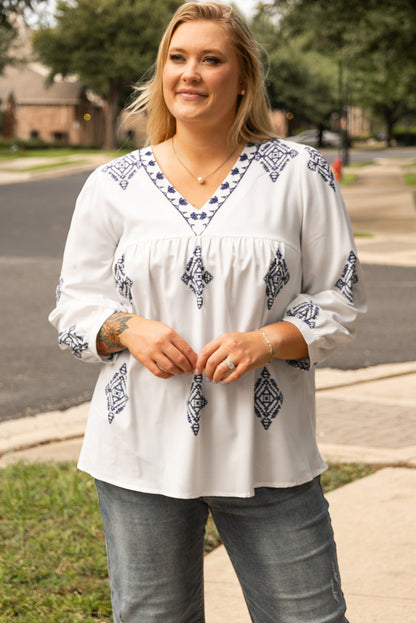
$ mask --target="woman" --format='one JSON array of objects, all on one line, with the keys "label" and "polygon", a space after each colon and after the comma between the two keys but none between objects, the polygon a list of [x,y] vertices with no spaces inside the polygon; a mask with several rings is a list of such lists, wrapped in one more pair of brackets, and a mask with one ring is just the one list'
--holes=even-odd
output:
[{"label": "woman", "polygon": [[276,139],[270,124],[259,58],[251,32],[229,6],[210,2],[184,4],[174,15],[161,43],[154,77],[139,95],[135,109],[147,111],[151,144],[94,171],[79,196],[67,242],[56,307],[50,319],[59,330],[59,342],[81,360],[104,363],[93,396],[79,467],[95,477],[106,537],[114,622],[204,622],[202,569],[204,528],[209,508],[236,570],[253,622],[346,622],[331,525],[318,477],[326,468],[315,443],[314,369],[337,345],[351,340],[358,317],[365,311],[362,278],[348,218],[338,188],[325,160],[313,149]]}]

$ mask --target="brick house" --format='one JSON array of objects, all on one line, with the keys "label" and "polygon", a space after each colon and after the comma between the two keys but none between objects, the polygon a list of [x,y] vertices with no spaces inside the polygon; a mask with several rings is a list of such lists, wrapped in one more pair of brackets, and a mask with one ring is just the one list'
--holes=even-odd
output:
[{"label": "brick house", "polygon": [[101,101],[89,95],[79,81],[68,79],[57,79],[51,84],[47,83],[48,70],[36,62],[6,67],[0,78],[0,107],[4,116],[7,108],[8,124],[3,123],[2,133],[4,138],[14,138],[23,140],[38,139],[48,142],[58,142],[73,145],[101,145],[103,137],[103,110]]}]

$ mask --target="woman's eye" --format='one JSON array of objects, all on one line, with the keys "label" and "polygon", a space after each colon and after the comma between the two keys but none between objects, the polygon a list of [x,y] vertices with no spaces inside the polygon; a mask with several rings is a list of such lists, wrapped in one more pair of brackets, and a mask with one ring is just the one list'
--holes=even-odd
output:
[{"label": "woman's eye", "polygon": [[219,58],[212,56],[208,56],[210,57],[205,57],[204,62],[205,62],[209,64],[213,64],[215,65],[220,63],[220,59],[217,59]]},{"label": "woman's eye", "polygon": [[169,60],[173,62],[180,62],[183,60],[183,56],[179,54],[171,53],[173,54],[169,54]]}]

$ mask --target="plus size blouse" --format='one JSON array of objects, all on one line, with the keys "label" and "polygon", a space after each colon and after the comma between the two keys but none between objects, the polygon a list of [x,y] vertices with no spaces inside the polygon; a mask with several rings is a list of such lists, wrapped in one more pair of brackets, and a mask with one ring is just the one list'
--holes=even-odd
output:
[{"label": "plus size blouse", "polygon": [[[197,210],[172,186],[157,164],[150,146],[121,157],[93,172],[79,195],[69,232],[57,294],[57,304],[49,319],[59,332],[59,343],[81,361],[99,363],[101,368],[91,405],[78,467],[96,478],[128,489],[185,498],[211,495],[249,497],[257,486],[284,487],[305,483],[326,470],[315,440],[314,369],[338,346],[352,339],[358,318],[365,312],[363,281],[349,219],[339,190],[327,162],[314,148],[275,139],[258,144],[247,144],[223,183],[201,209]],[[250,331],[284,319],[299,328],[308,345],[308,357],[301,360],[278,360],[245,374],[239,381],[228,384],[210,382],[204,375],[183,374],[166,380],[157,378],[126,351],[102,358],[96,352],[96,336],[104,321],[117,310],[164,322],[178,332],[198,354],[206,343],[225,332]]]}]

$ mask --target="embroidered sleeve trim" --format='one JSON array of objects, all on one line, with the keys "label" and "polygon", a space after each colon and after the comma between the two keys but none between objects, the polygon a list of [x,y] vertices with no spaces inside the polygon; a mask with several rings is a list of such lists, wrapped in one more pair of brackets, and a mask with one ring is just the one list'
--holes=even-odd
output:
[{"label": "embroidered sleeve trim", "polygon": [[301,359],[295,360],[286,360],[286,363],[292,367],[304,371],[309,371],[310,369],[310,361],[309,357],[306,357]]},{"label": "embroidered sleeve trim", "polygon": [[309,155],[309,159],[307,165],[310,170],[319,174],[323,181],[329,185],[335,193],[336,188],[335,183],[335,179],[332,171],[327,162],[319,152],[312,148],[306,147],[306,151]]},{"label": "embroidered sleeve trim", "polygon": [[310,328],[314,328],[316,325],[316,320],[319,314],[319,307],[314,304],[311,300],[309,300],[295,306],[287,311],[287,315],[289,316],[298,318],[307,324]]},{"label": "embroidered sleeve trim", "polygon": [[335,287],[339,289],[351,304],[355,303],[354,302],[354,295],[353,288],[355,284],[359,281],[356,271],[356,263],[358,258],[352,250],[349,255],[348,260],[344,267],[341,277],[336,281]]},{"label": "embroidered sleeve trim", "polygon": [[117,290],[122,297],[126,298],[131,304],[133,300],[131,289],[133,285],[133,281],[126,275],[125,268],[125,263],[124,254],[115,262],[113,269],[114,278]]},{"label": "embroidered sleeve trim", "polygon": [[80,334],[76,332],[76,325],[72,325],[72,326],[65,330],[59,333],[58,339],[58,343],[63,346],[65,346],[71,350],[74,356],[80,359],[82,358],[82,352],[88,349],[88,343]]}]

